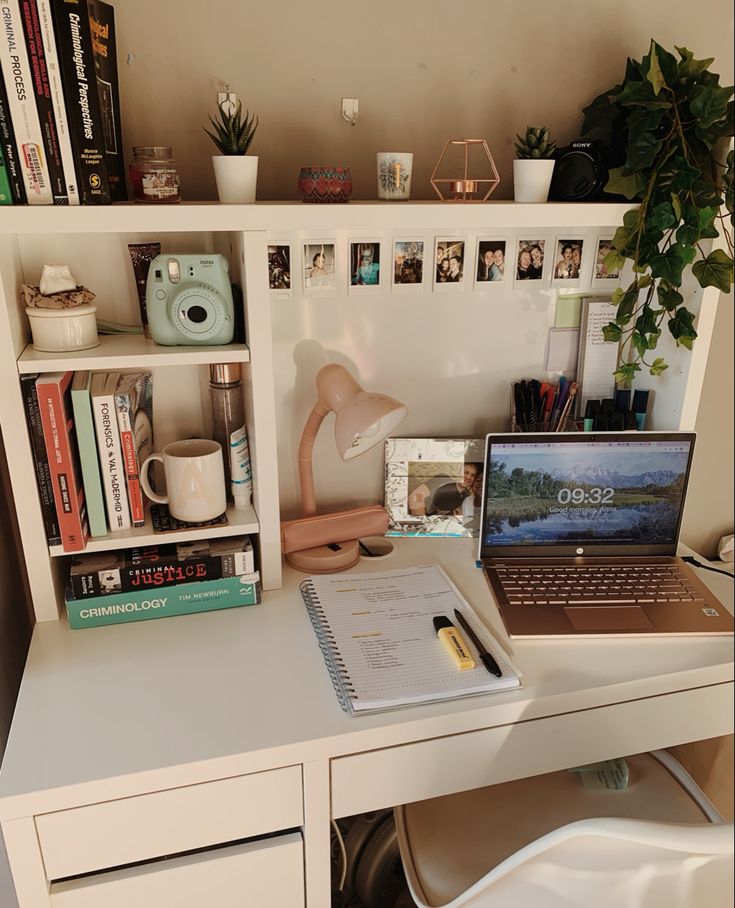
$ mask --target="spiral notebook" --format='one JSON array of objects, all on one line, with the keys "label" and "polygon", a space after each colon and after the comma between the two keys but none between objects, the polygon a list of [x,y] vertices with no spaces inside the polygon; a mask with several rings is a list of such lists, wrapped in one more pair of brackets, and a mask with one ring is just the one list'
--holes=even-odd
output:
[{"label": "spiral notebook", "polygon": [[[519,672],[439,565],[430,564],[380,572],[328,574],[310,577],[301,584],[301,592],[340,703],[345,711],[351,714],[391,709],[412,704],[457,698],[520,687]],[[455,608],[462,612],[502,671],[502,677],[491,675],[479,660],[473,644],[464,638],[477,663],[474,669],[459,671],[435,633],[432,618],[445,614],[452,622]]]}]

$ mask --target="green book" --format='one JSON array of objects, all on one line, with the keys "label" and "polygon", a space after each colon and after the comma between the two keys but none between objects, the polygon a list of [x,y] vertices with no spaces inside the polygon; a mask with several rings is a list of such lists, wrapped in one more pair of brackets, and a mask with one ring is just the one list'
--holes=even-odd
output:
[{"label": "green book", "polygon": [[200,582],[124,592],[97,597],[89,597],[77,600],[72,597],[71,588],[67,587],[66,606],[70,628],[75,629],[152,619],[256,604],[261,601],[261,584],[258,572],[240,576]]},{"label": "green book", "polygon": [[92,372],[87,370],[75,372],[71,386],[71,397],[74,423],[76,434],[90,533],[92,537],[106,536],[108,533],[97,446],[91,406],[90,387]]}]

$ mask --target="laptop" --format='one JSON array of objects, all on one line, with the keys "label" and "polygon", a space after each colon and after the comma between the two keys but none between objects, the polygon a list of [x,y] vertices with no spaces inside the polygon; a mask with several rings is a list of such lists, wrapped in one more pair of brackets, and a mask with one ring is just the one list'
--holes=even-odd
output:
[{"label": "laptop", "polygon": [[678,634],[733,634],[733,618],[676,552],[696,434],[681,432],[607,432],[603,433],[541,433],[489,434],[486,439],[479,558],[508,632],[513,638]]}]

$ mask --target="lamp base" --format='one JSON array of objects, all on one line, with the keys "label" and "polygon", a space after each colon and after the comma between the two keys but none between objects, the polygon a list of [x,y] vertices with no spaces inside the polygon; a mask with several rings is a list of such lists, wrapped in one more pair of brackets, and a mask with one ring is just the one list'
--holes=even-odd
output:
[{"label": "lamp base", "polygon": [[355,539],[292,552],[285,556],[286,563],[300,571],[314,574],[329,573],[348,569],[356,564],[360,557],[359,541]]}]

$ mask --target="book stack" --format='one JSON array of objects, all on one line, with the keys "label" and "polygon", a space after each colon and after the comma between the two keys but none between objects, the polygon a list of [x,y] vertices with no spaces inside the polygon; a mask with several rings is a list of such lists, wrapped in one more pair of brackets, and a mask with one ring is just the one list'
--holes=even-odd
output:
[{"label": "book stack", "polygon": [[78,552],[84,549],[89,536],[98,537],[145,524],[147,500],[142,491],[139,474],[141,464],[152,451],[152,374],[146,371],[130,373],[108,372],[66,372],[22,375],[21,385],[48,545],[62,545],[65,552]]},{"label": "book stack", "polygon": [[252,543],[248,535],[208,541],[204,540],[112,552],[88,554],[72,557],[66,596],[66,606],[70,625],[73,629],[134,621],[256,604],[261,601],[260,575],[255,569]]},{"label": "book stack", "polygon": [[0,13],[0,204],[52,204],[59,205],[104,204],[126,200],[116,55],[114,8],[102,0],[4,0]]}]

